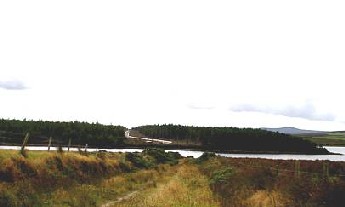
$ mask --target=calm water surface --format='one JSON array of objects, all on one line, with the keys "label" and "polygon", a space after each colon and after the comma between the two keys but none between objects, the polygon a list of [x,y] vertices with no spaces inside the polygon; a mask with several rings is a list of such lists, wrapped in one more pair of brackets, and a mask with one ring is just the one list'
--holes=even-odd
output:
[{"label": "calm water surface", "polygon": [[[333,147],[327,146],[329,147],[324,147],[331,152],[343,154],[341,155],[301,155],[279,154],[236,154],[220,153],[216,153],[217,155],[226,157],[241,158],[260,158],[271,159],[294,160],[320,160],[341,161],[345,161],[345,147]],[[202,155],[203,151],[179,150],[165,150],[168,151],[179,152],[183,157],[191,156],[196,158]],[[88,148],[87,151],[92,152],[100,150],[105,150],[111,152],[141,152],[143,149],[98,149]],[[0,149],[20,150],[20,146],[0,146]],[[28,146],[27,149],[30,150],[47,150],[47,147],[32,146]],[[70,151],[78,151],[78,148],[70,148]],[[57,147],[51,147],[51,150],[57,150]],[[67,148],[63,148],[64,151],[67,151]]]}]

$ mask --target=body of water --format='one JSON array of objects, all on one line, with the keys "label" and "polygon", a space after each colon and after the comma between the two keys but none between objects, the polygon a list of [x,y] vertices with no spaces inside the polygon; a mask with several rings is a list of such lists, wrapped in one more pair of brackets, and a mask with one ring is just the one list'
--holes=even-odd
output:
[{"label": "body of water", "polygon": [[[335,153],[339,153],[342,155],[302,155],[280,154],[236,154],[220,153],[216,153],[217,155],[226,157],[241,158],[261,158],[270,159],[293,160],[320,160],[341,161],[345,161],[345,147],[330,147],[324,147],[331,152]],[[181,155],[185,157],[190,156],[196,158],[202,155],[204,151],[181,150],[165,150],[168,151],[177,152],[181,154]],[[87,151],[92,152],[101,150],[105,150],[111,152],[141,152],[143,149],[100,149],[88,148]],[[0,146],[0,151],[1,149],[14,150],[20,150],[21,146]],[[27,146],[26,149],[31,150],[47,150],[47,147],[33,146]],[[78,151],[78,148],[70,148],[70,151]],[[51,147],[51,150],[57,150],[57,147]],[[67,148],[63,148],[64,151],[67,151]],[[81,150],[85,150],[82,147]]]}]

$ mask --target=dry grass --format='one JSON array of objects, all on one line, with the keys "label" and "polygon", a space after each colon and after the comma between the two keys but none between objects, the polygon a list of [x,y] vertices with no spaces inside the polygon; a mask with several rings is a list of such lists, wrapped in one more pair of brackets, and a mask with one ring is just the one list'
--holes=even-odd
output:
[{"label": "dry grass", "polygon": [[110,204],[115,203],[133,192],[141,191],[148,188],[153,188],[162,176],[165,173],[160,169],[169,170],[172,168],[168,166],[166,167],[160,167],[157,169],[141,170],[134,173],[123,173],[116,176],[110,178],[104,179],[97,183],[76,185],[72,188],[64,188],[62,187],[53,192],[48,196],[48,195],[43,199],[46,203],[50,203],[54,206],[77,206],[75,207],[84,206],[112,206]]},{"label": "dry grass", "polygon": [[77,179],[81,180],[102,175],[113,175],[120,172],[119,163],[122,155],[116,154],[100,158],[95,154],[88,156],[81,155],[74,152],[59,154],[56,152],[30,151],[28,153],[28,157],[26,158],[20,155],[18,151],[6,150],[1,150],[0,155],[0,182],[13,182],[27,180],[35,180],[43,183],[48,180],[53,180],[59,177],[69,179]]},{"label": "dry grass", "polygon": [[121,153],[93,153],[85,155],[74,152],[66,152],[60,153],[54,152],[32,151],[28,151],[28,157],[24,157],[17,151],[5,150],[0,152],[0,206],[14,207],[25,206],[100,206],[111,201],[117,200],[136,191],[142,191],[149,188],[155,188],[156,184],[167,174],[175,172],[174,167],[167,164],[154,165],[149,169],[132,168],[133,164],[129,161],[125,161],[125,154]]},{"label": "dry grass", "polygon": [[209,188],[208,181],[199,171],[196,167],[190,164],[181,164],[174,175],[167,175],[155,188],[151,188],[147,190],[132,198],[125,202],[116,204],[113,206],[122,207],[192,207],[208,207],[219,206],[219,204],[214,197],[210,189]]},{"label": "dry grass", "polygon": [[343,162],[330,162],[329,167],[330,175],[322,174],[323,162],[319,161],[301,161],[303,172],[299,177],[294,172],[294,167],[295,161],[287,160],[247,159],[249,158],[231,158],[213,157],[206,161],[199,163],[199,168],[203,174],[210,179],[212,191],[218,196],[222,206],[227,207],[258,207],[271,206],[282,207],[299,206],[318,207],[322,206],[339,207],[344,205],[345,199],[345,179],[341,176],[332,176],[332,174],[343,174],[345,168]]},{"label": "dry grass", "polygon": [[271,207],[269,206],[276,207],[282,207],[289,206],[290,201],[284,197],[281,193],[274,191],[261,190],[257,190],[255,193],[246,200],[243,202],[243,206],[258,207]]},{"label": "dry grass", "polygon": [[49,206],[53,206],[57,203],[62,204],[59,206],[89,206],[80,202],[94,203],[91,206],[98,202],[100,196],[98,196],[99,192],[98,188],[95,184],[100,182],[101,179],[116,175],[122,172],[120,161],[124,155],[110,153],[104,156],[100,157],[96,154],[92,154],[85,156],[74,152],[64,153],[60,154],[56,152],[34,151],[29,151],[27,158],[23,157],[18,151],[8,150],[0,150],[0,206],[41,206],[45,203]]},{"label": "dry grass", "polygon": [[209,181],[199,170],[197,166],[185,160],[176,165],[164,164],[154,165],[150,169],[130,168],[134,163],[124,162],[124,154],[118,153],[90,154],[86,156],[73,152],[65,153],[34,151],[29,151],[27,159],[20,155],[18,151],[0,151],[0,206],[14,207],[25,206],[73,206],[77,207],[84,206],[116,206],[133,207],[137,206],[150,207],[211,207],[220,205],[215,198],[209,187]]}]

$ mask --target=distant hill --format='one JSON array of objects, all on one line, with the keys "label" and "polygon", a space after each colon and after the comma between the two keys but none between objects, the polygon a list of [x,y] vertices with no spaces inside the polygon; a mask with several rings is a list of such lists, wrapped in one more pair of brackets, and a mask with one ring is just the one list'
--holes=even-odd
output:
[{"label": "distant hill", "polygon": [[267,131],[283,133],[288,134],[321,134],[328,133],[323,131],[306,130],[293,127],[282,127],[278,128],[260,128]]}]

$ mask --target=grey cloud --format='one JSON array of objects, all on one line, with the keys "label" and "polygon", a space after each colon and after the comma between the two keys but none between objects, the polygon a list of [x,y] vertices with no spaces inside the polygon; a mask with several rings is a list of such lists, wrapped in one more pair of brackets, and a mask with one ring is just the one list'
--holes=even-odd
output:
[{"label": "grey cloud", "polygon": [[13,81],[0,81],[0,88],[2,88],[8,90],[22,90],[26,89],[25,84],[24,86],[23,82],[15,80],[11,80]]},{"label": "grey cloud", "polygon": [[257,112],[277,115],[281,115],[289,117],[293,117],[302,118],[310,120],[321,121],[334,121],[336,117],[335,116],[334,114],[328,113],[318,113],[315,108],[315,107],[312,102],[308,101],[306,102],[300,106],[296,106],[290,105],[278,108],[277,107],[273,107],[259,106],[251,104],[242,104],[236,105],[230,108],[231,111],[238,112]]}]

